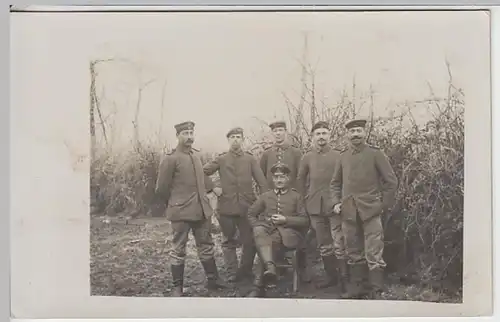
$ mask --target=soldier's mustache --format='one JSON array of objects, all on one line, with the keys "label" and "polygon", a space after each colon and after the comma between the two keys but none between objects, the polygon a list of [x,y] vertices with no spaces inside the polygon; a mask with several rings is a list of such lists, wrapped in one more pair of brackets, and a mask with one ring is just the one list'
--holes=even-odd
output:
[{"label": "soldier's mustache", "polygon": [[357,136],[353,136],[352,139],[361,139],[361,137]]}]

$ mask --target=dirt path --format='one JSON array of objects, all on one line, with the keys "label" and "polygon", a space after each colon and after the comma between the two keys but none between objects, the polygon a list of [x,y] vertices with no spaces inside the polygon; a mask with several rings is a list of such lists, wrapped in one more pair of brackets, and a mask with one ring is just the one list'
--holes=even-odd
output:
[{"label": "dirt path", "polygon": [[[169,296],[171,277],[168,264],[169,232],[168,222],[162,218],[152,218],[140,219],[127,222],[123,220],[103,220],[103,218],[93,218],[91,222],[91,295],[112,296],[125,296],[158,297]],[[238,285],[231,289],[209,293],[205,290],[205,275],[197,258],[194,240],[190,237],[187,248],[187,256],[185,272],[185,290],[187,296],[200,297],[239,297],[246,296],[251,289],[251,284]],[[431,291],[420,289],[414,286],[404,286],[393,283],[383,298],[394,300],[413,300],[451,302],[457,301]],[[291,276],[285,276],[279,281],[277,289],[267,295],[271,297],[320,298],[328,299],[337,297],[337,291],[333,288],[322,290],[315,289],[312,284],[302,284],[299,295],[291,296]],[[222,260],[221,241],[221,234],[217,232],[214,235],[216,247],[216,261],[222,277],[226,279],[226,274]],[[321,263],[317,261],[312,269],[314,279],[321,279],[324,273]]]}]

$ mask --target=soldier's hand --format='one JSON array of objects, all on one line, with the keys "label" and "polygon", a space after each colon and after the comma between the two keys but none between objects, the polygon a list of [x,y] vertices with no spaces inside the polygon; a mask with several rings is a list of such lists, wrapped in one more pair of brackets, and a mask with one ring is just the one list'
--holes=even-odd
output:
[{"label": "soldier's hand", "polygon": [[334,209],[333,209],[335,214],[340,214],[341,210],[341,203],[337,203],[334,207]]},{"label": "soldier's hand", "polygon": [[272,220],[274,224],[278,225],[285,224],[286,222],[286,217],[282,215],[278,214],[274,214],[271,216],[271,220]]},{"label": "soldier's hand", "polygon": [[213,190],[214,194],[218,197],[220,197],[222,194],[222,189],[219,187],[215,187]]}]

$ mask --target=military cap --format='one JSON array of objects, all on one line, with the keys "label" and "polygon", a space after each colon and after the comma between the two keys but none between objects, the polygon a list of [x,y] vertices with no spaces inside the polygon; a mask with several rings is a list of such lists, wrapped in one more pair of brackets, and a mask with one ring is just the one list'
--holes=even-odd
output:
[{"label": "military cap", "polygon": [[329,126],[328,122],[323,121],[319,121],[313,125],[311,132],[313,132],[317,129],[323,128],[324,129],[330,130],[330,126]]},{"label": "military cap", "polygon": [[276,121],[269,124],[269,126],[271,129],[272,130],[276,128],[281,127],[286,129],[287,128],[286,126],[286,122],[284,121]]},{"label": "military cap", "polygon": [[349,129],[356,127],[363,127],[363,129],[366,125],[367,121],[363,119],[354,119],[356,120],[352,120],[346,123],[345,126],[348,130]]},{"label": "military cap", "polygon": [[273,165],[270,170],[271,174],[274,175],[279,173],[280,174],[286,174],[286,175],[290,174],[291,171],[288,165],[279,161]]},{"label": "military cap", "polygon": [[188,121],[184,122],[174,125],[175,130],[176,128],[177,133],[179,133],[185,130],[190,130],[194,129],[195,123],[191,121]]},{"label": "military cap", "polygon": [[243,129],[240,127],[236,127],[231,129],[227,132],[226,136],[228,139],[231,135],[235,134],[239,134],[243,135]]}]

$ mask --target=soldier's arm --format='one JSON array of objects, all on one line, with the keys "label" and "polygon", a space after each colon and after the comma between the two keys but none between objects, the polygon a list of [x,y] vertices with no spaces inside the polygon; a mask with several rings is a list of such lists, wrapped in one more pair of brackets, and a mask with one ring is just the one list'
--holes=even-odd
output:
[{"label": "soldier's arm", "polygon": [[387,156],[381,150],[377,150],[375,156],[375,162],[376,168],[382,180],[383,205],[386,210],[394,205],[395,200],[395,196],[398,186],[398,180],[391,165]]},{"label": "soldier's arm", "polygon": [[204,165],[203,169],[204,173],[205,188],[207,193],[208,193],[212,192],[215,187],[215,185],[210,177],[212,175],[220,169],[220,157],[216,157],[216,158]]},{"label": "soldier's arm", "polygon": [[161,200],[167,204],[170,196],[170,192],[176,165],[176,161],[175,156],[167,155],[161,162],[159,167],[155,190],[155,194],[158,200]]},{"label": "soldier's arm", "polygon": [[285,225],[288,227],[299,228],[303,228],[308,226],[309,224],[309,218],[306,213],[305,205],[303,196],[297,195],[295,202],[296,206],[295,209],[295,213],[291,215],[286,217],[286,221]]},{"label": "soldier's arm", "polygon": [[342,163],[340,158],[338,159],[336,163],[334,169],[332,177],[330,184],[330,191],[332,203],[332,207],[339,203],[341,202],[342,192]]},{"label": "soldier's arm", "polygon": [[265,210],[265,203],[262,195],[257,198],[257,199],[249,208],[247,214],[249,223],[253,228],[258,222],[258,218],[261,213]]},{"label": "soldier's arm", "polygon": [[211,161],[205,164],[203,168],[205,175],[210,176],[212,175],[219,170],[220,166],[220,159],[218,156]]},{"label": "soldier's arm", "polygon": [[261,194],[269,190],[268,185],[265,177],[264,174],[258,164],[257,160],[253,157],[251,157],[251,166],[252,176],[259,188],[259,194]]},{"label": "soldier's arm", "polygon": [[304,155],[301,159],[300,163],[299,164],[299,168],[297,178],[297,183],[298,189],[300,194],[305,197],[307,192],[307,180],[309,173],[309,164],[307,155]]}]

